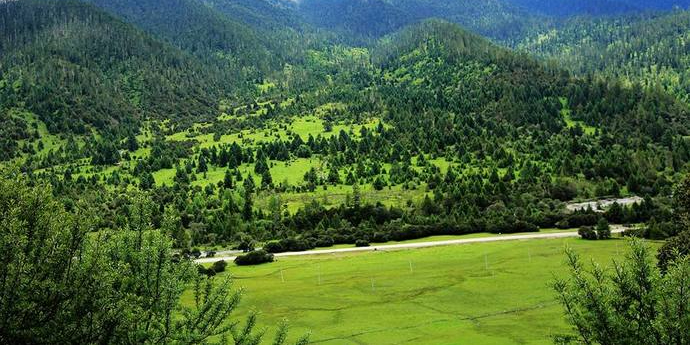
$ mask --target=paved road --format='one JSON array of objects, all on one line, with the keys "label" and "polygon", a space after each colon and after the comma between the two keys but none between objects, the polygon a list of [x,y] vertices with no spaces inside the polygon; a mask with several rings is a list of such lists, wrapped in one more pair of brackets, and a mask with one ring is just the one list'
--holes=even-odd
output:
[{"label": "paved road", "polygon": [[[365,247],[356,247],[295,252],[277,253],[276,257],[329,254],[372,251],[398,250],[405,249],[424,248],[429,247],[455,245],[488,242],[519,240],[544,239],[552,239],[574,237],[578,237],[577,231],[566,231],[568,232],[535,233],[516,235],[500,235],[488,237],[437,241],[384,245]],[[198,263],[209,263],[221,260],[230,261],[234,260],[236,256],[217,256],[210,258],[201,258],[194,261]],[[611,230],[613,234],[623,232],[626,228],[620,225],[612,225]]]}]

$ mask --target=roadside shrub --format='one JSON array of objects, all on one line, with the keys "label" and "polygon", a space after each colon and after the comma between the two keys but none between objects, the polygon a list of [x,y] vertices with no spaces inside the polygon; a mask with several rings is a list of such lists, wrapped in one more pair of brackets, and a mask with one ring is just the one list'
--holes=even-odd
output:
[{"label": "roadside shrub", "polygon": [[196,248],[193,248],[190,253],[191,256],[198,259],[201,255],[201,253],[200,249]]},{"label": "roadside shrub", "polygon": [[328,236],[321,236],[316,239],[314,243],[316,247],[330,247],[334,245],[334,241],[332,237]]},{"label": "roadside shrub", "polygon": [[559,229],[566,229],[570,228],[570,225],[568,219],[563,219],[555,223],[555,226]]},{"label": "roadside shrub", "polygon": [[581,237],[582,239],[589,240],[594,240],[598,239],[597,234],[591,226],[583,226],[579,228],[578,233]]},{"label": "roadside shrub", "polygon": [[213,268],[214,267],[206,268],[202,265],[197,265],[197,270],[200,275],[205,275],[209,277],[215,276],[216,272]]},{"label": "roadside shrub", "polygon": [[264,263],[273,262],[274,260],[274,255],[263,250],[256,250],[240,256],[236,257],[234,261],[236,265],[240,266],[249,265],[256,265]]},{"label": "roadside shrub", "polygon": [[223,260],[221,260],[213,263],[211,269],[213,269],[215,273],[220,273],[225,271],[227,264],[227,262]]},{"label": "roadside shrub", "polygon": [[657,252],[658,266],[663,272],[666,272],[667,268],[676,260],[680,257],[690,255],[690,230],[682,232],[677,236],[670,238]]},{"label": "roadside shrub", "polygon": [[266,243],[263,247],[263,251],[264,250],[270,253],[278,253],[283,251],[280,241],[274,241]]},{"label": "roadside shrub", "polygon": [[592,226],[596,225],[601,217],[600,215],[594,212],[590,211],[582,211],[580,212],[574,213],[568,216],[568,223],[570,227]]},{"label": "roadside shrub", "polygon": [[250,252],[254,250],[256,245],[255,241],[253,237],[244,233],[240,233],[237,237],[237,240],[238,244],[235,249],[241,250],[244,252]]},{"label": "roadside shrub", "polygon": [[355,246],[358,247],[369,247],[370,245],[368,241],[362,239],[358,239],[357,241],[356,239]]},{"label": "roadside shrub", "polygon": [[597,224],[596,230],[598,239],[610,239],[611,237],[611,232],[609,224],[607,220],[603,218],[601,218]]},{"label": "roadside shrub", "polygon": [[389,239],[389,237],[387,233],[381,232],[375,232],[372,237],[372,240],[375,242],[383,243],[388,241]]},{"label": "roadside shrub", "polygon": [[275,253],[295,251],[302,251],[309,250],[314,248],[315,244],[313,239],[306,239],[288,238],[275,242],[270,242],[263,246],[263,250],[270,253]]},{"label": "roadside shrub", "polygon": [[628,228],[623,231],[622,236],[627,237],[633,237],[642,238],[646,237],[647,228]]}]

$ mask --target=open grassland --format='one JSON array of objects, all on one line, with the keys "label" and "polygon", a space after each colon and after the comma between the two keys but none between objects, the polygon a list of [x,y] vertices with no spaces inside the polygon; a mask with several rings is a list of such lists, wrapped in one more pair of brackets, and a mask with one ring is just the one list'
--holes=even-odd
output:
[{"label": "open grassland", "polygon": [[[352,254],[340,254],[281,258],[275,263],[252,267],[228,266],[237,287],[243,287],[247,293],[238,315],[244,315],[251,309],[261,310],[261,324],[275,324],[284,318],[290,319],[292,336],[311,330],[313,343],[343,344],[551,344],[551,335],[569,332],[560,306],[556,302],[549,284],[555,276],[568,274],[564,262],[564,246],[571,246],[588,261],[592,259],[611,268],[611,259],[623,256],[628,248],[626,240],[588,241],[577,239],[557,239],[485,243],[388,252],[382,251]],[[191,294],[187,294],[186,300],[191,302]]]},{"label": "open grassland", "polygon": [[219,145],[236,143],[240,145],[256,146],[259,142],[267,142],[275,140],[282,140],[289,141],[293,133],[299,135],[304,141],[308,140],[309,136],[316,137],[320,135],[327,138],[340,133],[340,131],[351,133],[355,138],[360,134],[361,129],[365,127],[370,130],[374,129],[381,120],[374,118],[370,119],[361,124],[333,124],[331,131],[326,131],[323,120],[313,116],[293,117],[289,123],[278,123],[270,122],[268,126],[264,129],[253,129],[245,130],[235,133],[223,133],[218,140],[214,140],[214,135],[211,133],[200,134],[200,130],[209,125],[198,124],[188,130],[172,134],[167,136],[167,140],[174,141],[197,140],[199,148],[208,148]]}]

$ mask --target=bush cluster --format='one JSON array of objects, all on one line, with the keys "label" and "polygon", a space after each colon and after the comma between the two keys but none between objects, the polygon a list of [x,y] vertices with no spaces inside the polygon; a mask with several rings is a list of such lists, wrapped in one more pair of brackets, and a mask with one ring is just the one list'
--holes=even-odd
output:
[{"label": "bush cluster", "polygon": [[234,261],[236,265],[242,266],[251,265],[255,265],[272,262],[274,261],[274,255],[263,250],[255,250],[243,255],[236,257]]}]

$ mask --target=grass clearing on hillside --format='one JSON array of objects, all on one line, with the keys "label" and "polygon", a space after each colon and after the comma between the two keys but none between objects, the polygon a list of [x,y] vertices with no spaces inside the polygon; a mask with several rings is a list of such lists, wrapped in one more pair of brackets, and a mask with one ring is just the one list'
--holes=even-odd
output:
[{"label": "grass clearing on hillside", "polygon": [[[348,185],[340,185],[334,186],[330,185],[325,189],[321,186],[317,187],[314,192],[294,193],[285,193],[281,194],[282,201],[290,213],[294,213],[300,208],[316,199],[324,208],[329,208],[343,204],[346,202],[348,195],[353,196],[353,187]],[[375,204],[379,201],[385,206],[405,207],[408,200],[411,200],[414,204],[420,202],[428,193],[425,186],[421,186],[416,189],[404,190],[401,185],[386,187],[380,191],[375,190],[371,184],[363,184],[360,188],[363,203]],[[256,207],[265,207],[269,198],[262,198],[261,194],[257,199]],[[279,182],[277,181],[274,176],[274,182]]]},{"label": "grass clearing on hillside", "polygon": [[[35,114],[28,111],[20,111],[16,109],[11,109],[10,114],[25,120],[30,129],[34,129],[35,128],[39,136],[38,140],[30,141],[36,151],[37,155],[44,155],[50,152],[58,149],[62,146],[65,146],[67,141],[56,135],[50,134],[45,123],[38,118]],[[37,145],[40,140],[43,145],[43,149],[39,150]],[[20,144],[27,142],[27,140],[19,140]]]},{"label": "grass clearing on hillside", "polygon": [[[471,344],[550,344],[552,335],[570,331],[549,284],[553,278],[567,273],[563,246],[569,245],[582,255],[586,263],[591,258],[606,267],[611,267],[611,258],[621,258],[629,247],[626,240],[588,241],[576,239],[553,239],[483,243],[388,252],[383,251],[349,254],[341,254],[280,258],[275,263],[251,267],[229,266],[229,271],[235,278],[235,286],[246,288],[246,294],[237,318],[252,309],[261,311],[260,323],[264,325],[274,325],[284,318],[290,319],[292,338],[311,329],[313,343],[338,344],[436,344],[440,343]],[[187,304],[191,296],[186,295]]]},{"label": "grass clearing on hillside", "polygon": [[561,114],[568,128],[572,128],[578,125],[582,128],[585,134],[590,135],[594,135],[596,132],[596,128],[592,126],[587,125],[582,121],[576,121],[571,118],[571,110],[568,105],[568,100],[564,97],[560,97],[560,101],[563,107]]}]

